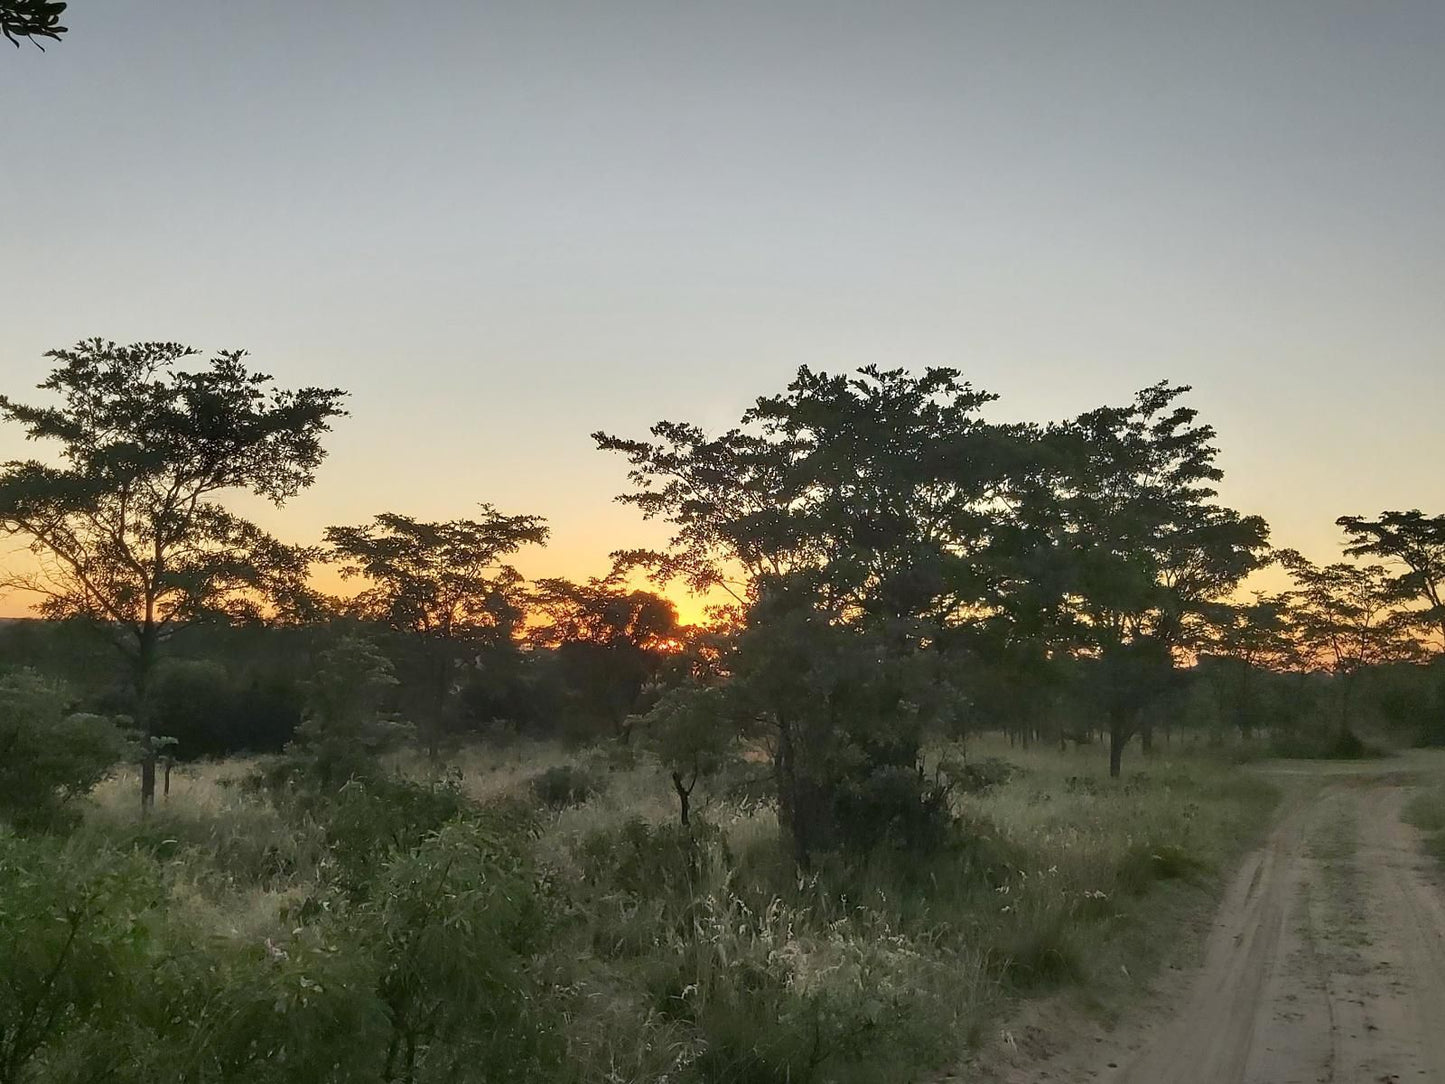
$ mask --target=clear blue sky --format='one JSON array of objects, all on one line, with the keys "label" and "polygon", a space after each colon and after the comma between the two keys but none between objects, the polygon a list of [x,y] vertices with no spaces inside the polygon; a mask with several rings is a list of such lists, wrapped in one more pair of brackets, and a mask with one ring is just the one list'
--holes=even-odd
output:
[{"label": "clear blue sky", "polygon": [[[999,414],[1040,419],[1081,411],[1164,377],[1191,383],[1225,450],[1226,497],[1274,523],[1276,541],[1329,557],[1337,514],[1401,506],[1445,510],[1445,2],[1218,2],[1178,4],[891,2],[477,2],[73,0],[68,37],[47,51],[0,49],[5,148],[0,154],[0,390],[22,393],[45,372],[41,351],[85,337],[181,339],[205,347],[243,346],[286,383],[341,384],[355,393],[318,486],[267,523],[295,540],[384,509],[438,517],[465,514],[478,499],[552,518],[557,545],[533,570],[581,575],[604,570],[606,550],[656,537],[609,498],[623,487],[623,465],[591,450],[590,429],[635,433],[664,415],[725,424],[755,395],[780,389],[794,368],[951,364],[1003,397]],[[0,457],[21,450],[13,434],[0,433]]]}]

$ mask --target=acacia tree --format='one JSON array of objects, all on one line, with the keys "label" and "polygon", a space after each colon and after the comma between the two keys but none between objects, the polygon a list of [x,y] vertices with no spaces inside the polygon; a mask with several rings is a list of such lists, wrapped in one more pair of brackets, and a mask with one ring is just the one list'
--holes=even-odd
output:
[{"label": "acacia tree", "polygon": [[1395,578],[1381,565],[1359,565],[1342,562],[1317,567],[1296,550],[1282,550],[1278,558],[1295,581],[1295,589],[1288,593],[1292,628],[1306,663],[1330,672],[1340,681],[1340,735],[1350,736],[1353,693],[1359,673],[1370,666],[1416,659],[1421,648],[1413,633],[1413,615],[1398,608],[1399,597]]},{"label": "acacia tree", "polygon": [[1214,484],[1221,479],[1213,427],[1197,423],[1197,411],[1176,401],[1191,389],[1162,382],[1140,391],[1128,405],[1097,409],[1051,429],[1048,438],[1065,465],[1059,484],[1061,546],[1073,563],[1073,582],[1068,591],[1082,631],[1081,647],[1098,655],[1099,689],[1110,727],[1110,775],[1119,775],[1123,748],[1146,721],[1149,709],[1174,683],[1175,652],[1198,645],[1202,627],[1199,620],[1214,611],[1246,576],[1264,563],[1269,529],[1261,517],[1243,515],[1216,502]]},{"label": "acacia tree", "polygon": [[[1010,434],[981,420],[979,409],[993,397],[972,388],[951,369],[931,369],[920,375],[866,368],[847,376],[802,370],[783,394],[759,399],[735,428],[716,438],[691,425],[664,421],[652,427],[652,441],[632,441],[595,433],[600,448],[626,454],[636,490],[619,498],[675,525],[667,551],[622,553],[621,562],[647,565],[660,580],[681,576],[694,589],[724,588],[736,599],[745,628],[732,661],[733,703],[750,705],[745,717],[770,737],[779,796],[779,817],[801,865],[819,850],[846,843],[843,821],[865,796],[899,783],[898,794],[916,783],[922,719],[931,709],[948,710],[947,682],[920,679],[919,654],[937,649],[943,630],[977,622],[997,608],[997,578],[989,570],[1000,504],[1007,500],[1006,467]],[[928,801],[922,792],[903,797],[899,808]]]},{"label": "acacia tree", "polygon": [[535,621],[525,637],[532,646],[552,652],[552,660],[564,689],[575,700],[573,708],[604,721],[614,734],[625,741],[631,731],[628,722],[646,686],[658,676],[668,656],[680,648],[682,633],[674,604],[654,592],[626,589],[617,576],[580,583],[558,578],[538,580],[528,598]]},{"label": "acacia tree", "polygon": [[282,543],[224,506],[224,495],[244,491],[280,505],[310,484],[325,453],[320,439],[339,415],[344,391],[320,388],[276,389],[270,376],[247,369],[244,351],[220,351],[194,371],[178,367],[199,351],[176,343],[148,342],[125,346],[95,338],[46,355],[58,364],[39,388],[59,399],[54,405],[24,405],[0,395],[0,419],[21,426],[29,439],[58,445],[58,462],[13,461],[0,465],[0,533],[27,539],[39,570],[5,576],[0,585],[36,593],[44,617],[89,619],[110,632],[128,664],[133,710],[147,739],[142,764],[142,805],[148,809],[154,798],[155,757],[150,745],[149,686],[162,645],[180,628],[204,620],[260,620],[272,614],[297,614],[311,598],[305,581],[315,551]]},{"label": "acacia tree", "polygon": [[330,559],[339,563],[343,579],[362,578],[368,585],[347,604],[358,616],[375,621],[404,636],[412,647],[423,690],[419,726],[431,758],[437,758],[458,671],[487,648],[511,643],[522,617],[521,575],[501,560],[528,544],[543,545],[549,533],[543,518],[530,515],[505,515],[484,503],[479,518],[430,523],[395,513],[378,514],[369,525],[328,527],[325,535]]},{"label": "acacia tree", "polygon": [[1445,514],[1427,518],[1418,508],[1407,512],[1385,511],[1374,521],[1357,516],[1342,516],[1335,522],[1345,530],[1348,540],[1345,553],[1351,557],[1370,556],[1384,558],[1403,568],[1392,580],[1393,589],[1402,601],[1412,601],[1422,606],[1415,614],[1420,627],[1432,636],[1438,635],[1437,649],[1445,655]]},{"label": "acacia tree", "polygon": [[1248,736],[1259,717],[1256,680],[1261,674],[1297,669],[1299,658],[1291,624],[1289,598],[1285,595],[1255,591],[1251,603],[1221,604],[1209,617],[1203,628],[1199,643],[1201,654],[1196,668],[1209,682],[1215,694],[1221,718],[1232,719],[1242,734]]}]

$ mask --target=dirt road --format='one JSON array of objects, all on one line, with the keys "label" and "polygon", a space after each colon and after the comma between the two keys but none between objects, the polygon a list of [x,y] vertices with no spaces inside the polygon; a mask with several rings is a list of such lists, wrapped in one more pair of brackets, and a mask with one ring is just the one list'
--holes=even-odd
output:
[{"label": "dirt road", "polygon": [[1161,993],[1165,1008],[1141,1012],[1144,1023],[1127,1021],[1108,1035],[1081,1037],[1052,1058],[1003,1074],[1008,1084],[1082,1082],[1097,1084],[1397,1084],[1445,1081],[1445,891],[1432,861],[1420,853],[1418,832],[1401,821],[1401,809],[1421,771],[1438,781],[1441,763],[1421,757],[1407,762],[1408,773],[1386,761],[1345,771],[1302,769],[1280,773],[1287,795],[1278,823],[1233,879],[1208,937],[1203,966]]}]

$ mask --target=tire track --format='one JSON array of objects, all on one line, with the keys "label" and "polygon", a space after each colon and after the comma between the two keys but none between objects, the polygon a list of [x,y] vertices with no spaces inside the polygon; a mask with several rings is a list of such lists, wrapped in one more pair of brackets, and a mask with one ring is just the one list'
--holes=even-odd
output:
[{"label": "tire track", "polygon": [[1076,1043],[1058,1055],[1007,1074],[1009,1084],[1087,1080],[1099,1084],[1408,1084],[1445,1081],[1445,895],[1432,862],[1421,853],[1419,833],[1399,819],[1410,778],[1363,768],[1327,770],[1298,782],[1276,826],[1233,877],[1206,941],[1204,960],[1177,1000],[1178,1009],[1157,1024],[1128,1021],[1112,1033]]}]

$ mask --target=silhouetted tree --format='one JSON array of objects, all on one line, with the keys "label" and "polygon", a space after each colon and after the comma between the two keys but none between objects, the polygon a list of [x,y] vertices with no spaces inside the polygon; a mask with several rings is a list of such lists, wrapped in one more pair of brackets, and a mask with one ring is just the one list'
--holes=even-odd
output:
[{"label": "silhouetted tree", "polygon": [[668,655],[680,648],[681,631],[673,603],[652,592],[626,589],[611,579],[576,583],[563,579],[538,580],[531,595],[532,616],[539,621],[526,634],[531,645],[553,651],[552,667],[574,711],[600,718],[617,737],[627,738],[627,723],[647,685],[657,677]]},{"label": "silhouetted tree", "polygon": [[1048,437],[1066,464],[1059,495],[1064,532],[1059,539],[1074,561],[1074,581],[1070,593],[1085,631],[1084,646],[1099,653],[1098,673],[1110,723],[1110,775],[1119,775],[1123,747],[1139,728],[1151,702],[1174,686],[1174,651],[1195,645],[1202,631],[1198,621],[1225,600],[1245,576],[1263,564],[1269,529],[1261,517],[1245,516],[1216,502],[1213,484],[1221,480],[1213,427],[1196,423],[1197,411],[1176,403],[1190,388],[1161,383],[1142,390],[1129,405],[1096,409],[1052,429]]},{"label": "silhouetted tree", "polygon": [[[7,576],[2,585],[40,594],[40,612],[49,618],[90,618],[110,631],[128,660],[135,715],[149,735],[147,688],[163,642],[179,628],[206,619],[259,620],[273,607],[294,614],[311,598],[305,579],[315,551],[280,543],[254,524],[227,510],[221,499],[228,491],[248,492],[280,505],[310,484],[325,453],[320,442],[332,418],[342,415],[340,390],[315,388],[284,391],[273,388],[271,377],[247,369],[242,351],[220,352],[194,372],[177,366],[198,351],[175,343],[138,343],[126,347],[95,338],[47,355],[59,364],[39,387],[58,396],[58,406],[27,406],[0,395],[0,418],[23,427],[29,439],[59,444],[59,466],[33,460],[9,462],[0,467],[0,532],[27,538],[41,568],[37,573]],[[148,808],[154,796],[154,756],[143,758],[142,804]]]},{"label": "silhouetted tree", "polygon": [[1345,530],[1348,540],[1345,551],[1348,556],[1375,556],[1395,562],[1404,569],[1394,577],[1393,586],[1399,597],[1423,605],[1416,615],[1421,628],[1439,637],[1438,650],[1445,655],[1445,515],[1429,517],[1417,509],[1404,512],[1386,510],[1375,521],[1356,516],[1342,516],[1335,522]]},{"label": "silhouetted tree", "polygon": [[58,0],[0,0],[0,32],[18,48],[20,43],[18,39],[24,37],[43,50],[37,38],[45,38],[58,41],[69,29],[58,22],[68,5]]},{"label": "silhouetted tree", "polygon": [[377,756],[399,745],[407,730],[383,710],[385,697],[397,683],[389,660],[374,645],[357,635],[344,635],[319,655],[315,671],[307,687],[307,713],[297,732],[292,750],[323,787],[335,787],[354,777],[367,778],[374,773]]},{"label": "silhouetted tree", "polygon": [[370,525],[329,527],[325,535],[331,559],[340,563],[343,578],[363,578],[368,585],[348,603],[350,609],[403,635],[414,649],[421,674],[420,729],[430,755],[436,759],[460,670],[488,648],[510,644],[522,618],[521,575],[501,560],[527,544],[544,544],[549,531],[537,515],[504,515],[485,503],[478,519],[428,522],[393,513],[378,514]]},{"label": "silhouetted tree", "polygon": [[1281,550],[1278,557],[1297,585],[1288,595],[1292,628],[1306,664],[1329,671],[1338,678],[1340,691],[1339,729],[1343,736],[1352,733],[1352,699],[1358,675],[1367,667],[1416,658],[1421,648],[1413,633],[1413,617],[1399,609],[1395,579],[1382,565],[1358,565],[1340,562],[1318,567],[1294,550]]},{"label": "silhouetted tree", "polygon": [[[663,421],[652,428],[653,441],[628,441],[596,433],[599,446],[628,456],[636,490],[621,499],[675,525],[668,551],[618,554],[623,564],[646,564],[660,580],[680,576],[694,589],[724,588],[735,597],[746,620],[731,678],[771,737],[779,796],[779,817],[801,864],[822,848],[853,844],[845,825],[865,794],[882,801],[885,792],[904,803],[897,812],[906,821],[933,800],[892,784],[916,777],[924,721],[936,705],[952,705],[935,656],[941,630],[978,622],[997,608],[991,545],[1000,504],[1006,500],[1011,434],[982,420],[978,411],[993,397],[972,388],[953,370],[931,369],[920,375],[866,368],[853,375],[829,375],[802,368],[784,394],[759,399],[737,428],[713,439],[691,425]],[[890,814],[872,817],[876,824],[892,824]]]},{"label": "silhouetted tree", "polygon": [[1246,738],[1255,727],[1263,722],[1256,693],[1257,679],[1264,673],[1295,669],[1300,661],[1289,618],[1289,600],[1286,596],[1256,591],[1250,603],[1222,604],[1210,615],[1199,644],[1201,654],[1196,670],[1210,684],[1223,722],[1232,722]]}]

